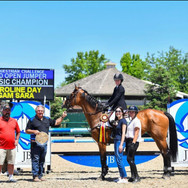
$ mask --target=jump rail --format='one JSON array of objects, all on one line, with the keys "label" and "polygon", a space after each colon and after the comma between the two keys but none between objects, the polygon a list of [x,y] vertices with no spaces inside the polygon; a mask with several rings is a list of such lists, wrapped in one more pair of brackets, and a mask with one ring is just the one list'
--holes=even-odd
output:
[{"label": "jump rail", "polygon": [[[92,139],[55,139],[51,140],[51,143],[94,143],[96,142]],[[141,142],[153,142],[155,141],[151,138],[142,138]]]},{"label": "jump rail", "polygon": [[52,133],[50,134],[63,133],[90,133],[90,129],[86,128],[52,128],[48,131]]},{"label": "jump rail", "polygon": [[[79,133],[81,134],[86,133],[90,133],[90,129],[86,128],[51,128],[50,131],[51,134],[60,133],[74,133],[78,134]],[[96,142],[92,139],[54,139],[50,141],[53,143],[92,143]],[[151,138],[142,138],[142,141],[140,142],[153,142],[155,141]]]}]

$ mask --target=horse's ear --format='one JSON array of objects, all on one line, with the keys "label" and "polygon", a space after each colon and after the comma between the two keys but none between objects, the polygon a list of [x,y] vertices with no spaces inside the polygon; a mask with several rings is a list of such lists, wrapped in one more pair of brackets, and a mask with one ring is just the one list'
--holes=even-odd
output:
[{"label": "horse's ear", "polygon": [[75,83],[75,89],[78,90],[78,88]]}]

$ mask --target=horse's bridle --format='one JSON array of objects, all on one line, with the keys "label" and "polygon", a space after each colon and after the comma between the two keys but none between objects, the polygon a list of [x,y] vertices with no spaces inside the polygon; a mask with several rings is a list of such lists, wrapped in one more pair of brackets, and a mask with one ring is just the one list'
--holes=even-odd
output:
[{"label": "horse's bridle", "polygon": [[[76,96],[78,92],[78,89],[77,91],[72,93],[70,97],[68,95],[68,99],[66,99],[67,106],[68,110],[71,106],[72,108],[71,102],[73,98],[74,100],[75,105],[76,103]],[[73,94],[73,95],[72,96],[72,94]]]},{"label": "horse's bridle", "polygon": [[[67,108],[70,109],[68,108],[72,107],[71,102],[74,98],[74,102],[76,105],[76,96],[78,93],[78,89],[77,91],[72,93],[70,97],[68,98],[66,104],[67,102]],[[88,115],[94,115],[99,114],[97,113],[104,111],[102,110],[97,111],[97,107],[96,105],[95,112],[96,113],[86,112]],[[87,94],[87,93],[84,89],[83,92]]]}]

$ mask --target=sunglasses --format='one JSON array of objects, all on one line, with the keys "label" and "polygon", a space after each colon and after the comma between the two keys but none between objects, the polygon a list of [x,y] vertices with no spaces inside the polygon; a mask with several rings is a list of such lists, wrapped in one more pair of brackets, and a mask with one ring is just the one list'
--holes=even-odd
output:
[{"label": "sunglasses", "polygon": [[119,111],[119,113],[123,111],[117,110],[114,112],[118,113]]}]

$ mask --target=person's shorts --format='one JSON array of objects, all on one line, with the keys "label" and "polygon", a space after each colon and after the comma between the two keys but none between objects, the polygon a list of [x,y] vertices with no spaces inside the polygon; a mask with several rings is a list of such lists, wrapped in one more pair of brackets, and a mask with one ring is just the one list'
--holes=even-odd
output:
[{"label": "person's shorts", "polygon": [[15,164],[16,150],[17,149],[7,149],[9,150],[4,149],[0,149],[0,165],[3,165],[6,158],[7,158],[7,163],[9,164],[13,164],[11,165]]}]

